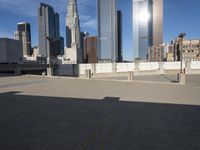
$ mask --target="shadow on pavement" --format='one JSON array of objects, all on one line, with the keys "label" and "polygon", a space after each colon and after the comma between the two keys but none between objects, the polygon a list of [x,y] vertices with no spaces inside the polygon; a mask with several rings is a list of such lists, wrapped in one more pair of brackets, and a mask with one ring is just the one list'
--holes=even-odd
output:
[{"label": "shadow on pavement", "polygon": [[29,96],[23,95],[18,95],[18,92],[12,92],[0,94],[0,150],[56,150],[62,150],[195,150],[200,149],[200,106],[179,105],[163,104],[149,103],[129,102],[119,101],[119,98],[105,97],[103,100],[91,99],[62,98],[56,97]]},{"label": "shadow on pavement", "polygon": [[172,83],[178,83],[178,82],[177,78],[176,80],[172,79],[171,78],[167,76],[162,74],[161,76],[162,76],[166,79]]}]

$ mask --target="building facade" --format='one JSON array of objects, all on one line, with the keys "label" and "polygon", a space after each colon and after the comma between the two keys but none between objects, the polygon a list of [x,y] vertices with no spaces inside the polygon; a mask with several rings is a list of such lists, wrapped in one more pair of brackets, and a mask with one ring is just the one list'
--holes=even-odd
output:
[{"label": "building facade", "polygon": [[174,46],[172,41],[171,43],[167,44],[163,44],[164,48],[164,61],[166,61],[170,62],[174,61]]},{"label": "building facade", "polygon": [[164,61],[165,58],[164,53],[165,53],[164,50],[165,49],[163,45],[158,45],[160,46],[153,46],[149,48],[148,53],[148,61],[153,62],[160,62]]},{"label": "building facade", "polygon": [[23,53],[24,56],[31,56],[33,52],[32,53],[31,40],[31,27],[30,23],[25,22],[21,22],[17,24],[17,29],[18,29],[14,34],[14,38],[15,40],[19,40],[22,41]]},{"label": "building facade", "polygon": [[147,58],[148,50],[149,47],[159,45],[163,43],[163,0],[133,0],[132,12],[133,20],[133,45],[134,59],[140,59],[144,60]]},{"label": "building facade", "polygon": [[200,61],[200,40],[184,40],[183,43],[183,61]]},{"label": "building facade", "polygon": [[80,32],[79,17],[77,7],[77,1],[75,0],[68,0],[68,12],[66,20],[66,45],[67,47],[65,53],[65,59],[67,59],[72,62],[76,64],[77,63],[81,63],[83,62],[82,51],[80,47]]},{"label": "building facade", "polygon": [[[148,60],[152,62],[163,61],[170,61],[168,62],[176,61],[180,61],[181,59],[181,53],[182,55],[183,61],[189,61],[187,62],[194,61],[200,61],[200,40],[188,40],[184,39],[182,45],[176,40],[169,44],[164,44],[156,46],[149,47],[148,56]],[[181,52],[182,50],[182,54]]]},{"label": "building facade", "polygon": [[60,49],[60,38],[59,19],[59,14],[55,12],[54,11],[53,7],[47,4],[41,3],[38,11],[39,35],[39,50],[42,57],[48,57],[46,58],[52,57],[56,57],[58,53],[59,55]]},{"label": "building facade", "polygon": [[11,39],[7,38],[0,38],[0,63],[7,64],[17,64],[23,61],[23,54],[22,41],[18,40]]},{"label": "building facade", "polygon": [[98,51],[97,53],[99,62],[100,61],[110,61],[114,62],[118,61],[117,36],[117,9],[116,11],[117,4],[116,0],[97,0],[97,4],[98,14],[97,12],[98,20]]},{"label": "building facade", "polygon": [[32,57],[36,58],[40,56],[39,51],[39,47],[38,46],[34,46],[33,48],[33,52]]},{"label": "building facade", "polygon": [[166,61],[170,62],[174,61],[174,45],[173,43],[167,44],[163,43],[165,44],[161,44],[156,46],[149,47],[148,54],[148,61],[153,62],[159,62]]},{"label": "building facade", "polygon": [[96,63],[98,62],[97,57],[97,37],[95,36],[88,36],[84,38],[84,59],[85,63]]}]

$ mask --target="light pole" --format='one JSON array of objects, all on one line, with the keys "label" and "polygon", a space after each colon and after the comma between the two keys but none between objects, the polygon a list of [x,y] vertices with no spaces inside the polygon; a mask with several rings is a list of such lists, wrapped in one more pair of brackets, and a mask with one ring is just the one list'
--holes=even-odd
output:
[{"label": "light pole", "polygon": [[178,82],[181,84],[185,84],[186,79],[185,72],[183,72],[183,39],[186,34],[185,33],[181,33],[178,38],[179,49],[180,57],[180,64],[181,62],[180,73],[178,75]]},{"label": "light pole", "polygon": [[181,64],[180,73],[183,73],[183,39],[186,35],[186,33],[182,33],[179,35],[179,39],[180,51],[180,60]]},{"label": "light pole", "polygon": [[48,45],[46,53],[47,51],[47,64],[50,65],[51,63],[51,54],[50,50],[51,42],[52,39],[50,37],[46,37],[47,41],[48,39]]},{"label": "light pole", "polygon": [[50,49],[51,45],[51,40],[52,42],[53,38],[47,37],[45,38],[49,41],[47,50],[48,52],[47,51],[48,56],[47,57],[47,63],[49,66],[47,70],[47,74],[48,76],[52,76],[52,72],[51,59],[51,53]]}]

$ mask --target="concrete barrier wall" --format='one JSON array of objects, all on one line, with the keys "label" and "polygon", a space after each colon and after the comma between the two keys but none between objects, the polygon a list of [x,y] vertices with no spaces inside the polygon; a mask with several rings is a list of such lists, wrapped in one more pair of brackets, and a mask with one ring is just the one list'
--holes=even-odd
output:
[{"label": "concrete barrier wall", "polygon": [[123,72],[130,72],[135,70],[135,63],[117,63],[116,66],[116,72],[120,73]]},{"label": "concrete barrier wall", "polygon": [[191,62],[191,69],[197,70],[200,69],[200,62],[198,61],[193,61],[195,62]]},{"label": "concrete barrier wall", "polygon": [[96,65],[96,70],[95,68],[96,72],[97,73],[112,73],[114,71],[113,64],[111,63],[104,63],[100,64],[101,63],[97,64]]},{"label": "concrete barrier wall", "polygon": [[139,63],[139,71],[146,71],[155,70],[159,70],[160,66],[158,62],[148,62],[144,63]]},{"label": "concrete barrier wall", "polygon": [[[179,62],[164,62],[163,64],[163,68],[166,70],[179,70],[181,66],[180,67],[181,63]],[[185,68],[185,62],[183,62],[183,68]],[[200,69],[200,68],[199,67],[199,69]]]},{"label": "concrete barrier wall", "polygon": [[[135,71],[135,75],[136,75],[165,74],[171,74],[176,73],[180,71],[180,62],[160,62],[162,63],[156,62],[142,62],[138,63],[109,63],[89,64],[69,65],[59,65],[58,72],[59,75],[69,75],[78,74],[81,76],[85,76],[86,70],[91,70],[92,75],[96,76],[106,74],[114,75],[115,74],[121,75],[122,74]],[[186,73],[189,74],[196,74],[200,72],[200,62],[194,62],[188,63],[185,66],[186,62],[183,62],[183,69],[186,68]]]},{"label": "concrete barrier wall", "polygon": [[65,75],[71,75],[69,76],[74,75],[73,66],[74,65],[68,64],[64,65],[66,64],[62,65],[59,65],[58,68],[58,75],[64,76]]},{"label": "concrete barrier wall", "polygon": [[85,71],[88,70],[92,70],[92,64],[80,64],[79,67],[79,74],[85,74]]}]

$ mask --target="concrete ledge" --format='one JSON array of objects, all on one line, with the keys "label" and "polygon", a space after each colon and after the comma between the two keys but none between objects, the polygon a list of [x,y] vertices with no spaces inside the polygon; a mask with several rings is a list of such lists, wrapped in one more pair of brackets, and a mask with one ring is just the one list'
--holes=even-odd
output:
[{"label": "concrete ledge", "polygon": [[134,72],[129,72],[128,77],[129,82],[130,81],[134,80]]},{"label": "concrete ledge", "polygon": [[178,73],[177,77],[178,79],[179,84],[185,85],[186,83],[186,74],[184,73]]},{"label": "concrete ledge", "polygon": [[123,80],[113,79],[109,79],[93,78],[89,79],[89,78],[71,77],[55,76],[47,76],[31,75],[24,75],[22,76],[31,77],[45,78],[54,79],[63,79],[74,80],[78,80],[93,81],[97,81],[112,82],[117,82],[132,83],[140,83],[155,84],[171,85],[180,85],[178,86],[182,85],[178,83],[162,82],[149,81],[135,80]]}]

